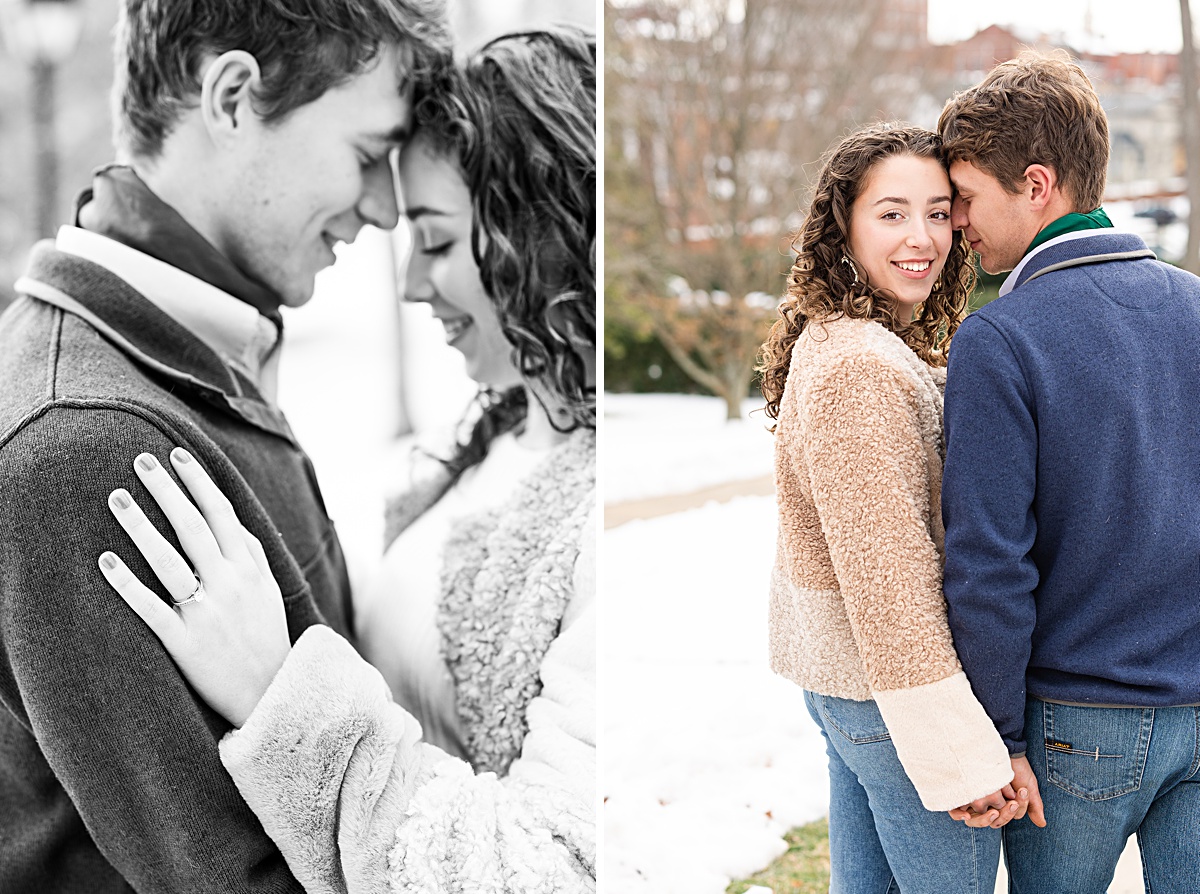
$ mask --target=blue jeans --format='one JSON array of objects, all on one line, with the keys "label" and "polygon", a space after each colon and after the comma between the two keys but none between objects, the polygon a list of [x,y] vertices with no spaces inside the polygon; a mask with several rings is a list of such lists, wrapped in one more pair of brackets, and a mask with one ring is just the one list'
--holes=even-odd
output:
[{"label": "blue jeans", "polygon": [[805,692],[807,708],[826,738],[830,777],[830,838],[831,872],[830,894],[993,894],[999,860],[1000,832],[992,829],[971,829],[951,819],[948,814],[926,811],[899,760],[874,701],[860,702]]},{"label": "blue jeans", "polygon": [[1200,708],[1112,708],[1080,707],[1049,703],[1030,697],[1026,709],[1026,736],[1030,763],[1039,781],[1048,827],[1040,830],[1029,823],[1012,823],[1004,829],[1005,855],[1013,894],[1100,894],[1108,889],[1119,857],[1130,835],[1137,833],[1147,891],[1157,894],[1199,894],[1200,882]]}]

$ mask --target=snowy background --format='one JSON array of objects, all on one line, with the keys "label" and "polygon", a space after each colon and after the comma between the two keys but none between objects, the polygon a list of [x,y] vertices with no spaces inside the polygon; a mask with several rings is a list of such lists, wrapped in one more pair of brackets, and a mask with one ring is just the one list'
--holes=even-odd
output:
[{"label": "snowy background", "polygon": [[[759,870],[785,851],[784,831],[825,815],[828,793],[822,739],[807,714],[799,688],[768,671],[765,626],[768,582],[775,541],[774,497],[748,496],[647,520],[637,520],[606,531],[603,546],[604,636],[602,642],[602,779],[604,844],[603,887],[607,892],[721,893],[731,880]],[[662,395],[605,395],[601,465],[606,503],[695,491],[716,484],[772,474],[772,439],[757,403],[747,402],[745,420],[725,423],[723,401],[710,397]]]},{"label": "snowy background", "polygon": [[[799,688],[769,672],[766,636],[767,592],[775,538],[774,496],[747,496],[612,527],[602,541],[603,638],[601,643],[603,891],[617,894],[721,894],[731,880],[754,874],[785,851],[784,831],[827,815],[828,782],[823,740],[806,711]],[[668,395],[605,395],[600,462],[606,504],[683,494],[727,481],[745,481],[772,473],[772,441],[756,401],[747,401],[744,420],[726,424],[723,403],[716,398]],[[1124,854],[1111,894],[1139,894],[1143,891],[1136,849]],[[1006,889],[1002,869],[997,891]]]},{"label": "snowy background", "polygon": [[771,437],[765,429],[770,421],[762,411],[762,401],[748,400],[743,404],[743,421],[725,425],[725,402],[708,396],[660,394],[606,394],[603,398],[604,455],[601,460],[606,504],[690,492],[718,484],[771,475],[773,467]]}]

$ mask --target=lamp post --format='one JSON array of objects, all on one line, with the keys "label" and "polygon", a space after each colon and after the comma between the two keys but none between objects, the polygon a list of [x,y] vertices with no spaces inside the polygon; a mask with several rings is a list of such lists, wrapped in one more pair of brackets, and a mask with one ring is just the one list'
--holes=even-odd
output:
[{"label": "lamp post", "polygon": [[57,67],[68,59],[78,45],[83,23],[78,0],[0,0],[0,25],[8,51],[29,66],[31,75],[30,95],[35,156],[35,233],[37,237],[53,236],[58,219],[58,147],[55,132],[55,74]]}]

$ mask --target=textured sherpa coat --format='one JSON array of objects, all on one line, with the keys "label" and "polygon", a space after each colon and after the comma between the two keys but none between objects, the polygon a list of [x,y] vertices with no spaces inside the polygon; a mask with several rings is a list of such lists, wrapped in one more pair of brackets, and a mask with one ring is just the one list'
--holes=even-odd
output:
[{"label": "textured sherpa coat", "polygon": [[943,456],[942,395],[945,371],[928,366],[894,334],[875,322],[843,318],[808,325],[796,341],[779,414],[775,450],[779,524],[776,559],[771,583],[769,636],[772,669],[810,691],[847,699],[876,701],[901,761],[927,809],[949,810],[1002,788],[1013,777],[1007,751],[962,672],[947,623],[941,584],[943,533],[939,508]]},{"label": "textured sherpa coat", "polygon": [[290,869],[309,892],[407,892],[465,891],[486,893],[595,892],[595,720],[596,616],[594,602],[595,558],[593,538],[585,537],[575,567],[574,593],[563,627],[546,652],[539,669],[543,689],[527,708],[528,729],[519,756],[501,781],[492,773],[475,774],[468,764],[422,741],[419,722],[394,703],[381,676],[343,639],[324,626],[311,627],[298,641],[247,723],[221,741],[221,758],[242,794],[286,858]]}]

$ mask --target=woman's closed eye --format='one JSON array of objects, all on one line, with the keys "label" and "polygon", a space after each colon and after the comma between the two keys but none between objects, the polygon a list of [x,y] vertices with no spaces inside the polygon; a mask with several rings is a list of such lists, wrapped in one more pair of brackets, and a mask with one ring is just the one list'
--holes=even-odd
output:
[{"label": "woman's closed eye", "polygon": [[448,240],[429,246],[424,247],[420,250],[422,255],[433,257],[437,257],[447,254],[454,244],[454,240]]}]

